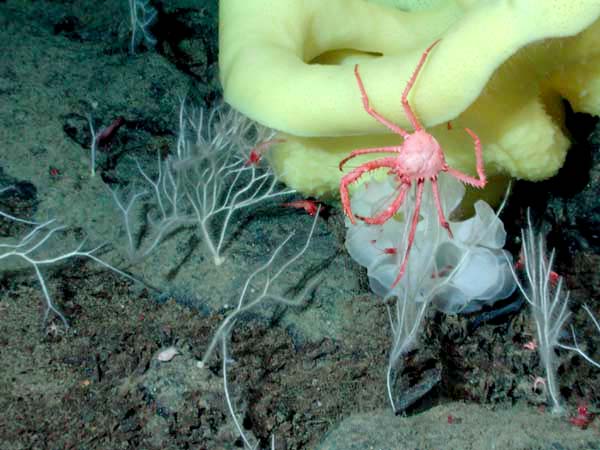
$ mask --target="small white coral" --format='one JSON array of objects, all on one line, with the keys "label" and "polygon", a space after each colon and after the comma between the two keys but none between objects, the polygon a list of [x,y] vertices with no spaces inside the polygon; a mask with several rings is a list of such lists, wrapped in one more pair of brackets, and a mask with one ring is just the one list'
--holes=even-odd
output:
[{"label": "small white coral", "polygon": [[[352,224],[347,220],[348,230],[346,244],[349,253],[358,263],[367,268],[371,289],[382,297],[393,295],[410,298],[414,301],[432,301],[437,308],[448,313],[477,311],[481,306],[509,296],[515,290],[515,283],[510,270],[510,256],[503,248],[506,235],[502,222],[487,203],[479,200],[475,205],[475,216],[462,222],[451,221],[450,225],[455,239],[450,239],[444,230],[440,228],[430,186],[426,186],[418,225],[405,276],[394,289],[390,288],[398,273],[405,251],[409,226],[405,218],[411,218],[414,202],[414,195],[408,196],[399,213],[382,225]],[[381,181],[371,181],[356,189],[352,198],[352,208],[358,215],[373,216],[396,195],[396,187],[392,178]],[[441,174],[439,180],[442,205],[447,216],[460,204],[465,191],[463,185],[452,177]]]}]

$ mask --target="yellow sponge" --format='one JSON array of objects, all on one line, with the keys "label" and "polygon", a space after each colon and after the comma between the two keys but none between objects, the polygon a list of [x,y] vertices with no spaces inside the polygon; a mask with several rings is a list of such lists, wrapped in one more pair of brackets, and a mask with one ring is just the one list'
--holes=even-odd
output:
[{"label": "yellow sponge", "polygon": [[440,142],[450,165],[462,171],[474,171],[473,142],[461,128],[469,127],[481,137],[488,175],[507,175],[539,181],[554,174],[563,163],[569,143],[563,131],[561,96],[567,98],[575,110],[600,114],[600,0],[376,0],[220,0],[220,67],[225,99],[242,112],[265,125],[281,131],[288,142],[273,149],[271,161],[285,182],[309,195],[325,195],[337,192],[340,175],[336,164],[353,149],[401,143],[401,137],[393,135],[364,111],[352,68],[357,61],[373,108],[400,126],[411,129],[399,101],[403,90],[423,50],[438,38],[442,39],[431,53],[408,99],[421,121]]}]

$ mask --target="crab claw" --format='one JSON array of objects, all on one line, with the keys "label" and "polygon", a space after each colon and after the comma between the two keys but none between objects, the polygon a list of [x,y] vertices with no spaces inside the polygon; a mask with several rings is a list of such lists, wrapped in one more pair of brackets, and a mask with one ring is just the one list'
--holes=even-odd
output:
[{"label": "crab claw", "polygon": [[345,176],[340,184],[340,195],[344,213],[349,219],[354,226],[356,223],[356,219],[353,213],[352,213],[349,195],[348,186],[349,183],[344,183]]}]

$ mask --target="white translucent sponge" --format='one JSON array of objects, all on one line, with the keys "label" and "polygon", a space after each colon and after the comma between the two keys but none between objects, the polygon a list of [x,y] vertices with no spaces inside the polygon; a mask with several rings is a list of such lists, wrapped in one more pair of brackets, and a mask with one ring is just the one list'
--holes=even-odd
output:
[{"label": "white translucent sponge", "polygon": [[[502,222],[487,203],[481,200],[475,203],[475,216],[462,222],[449,221],[455,239],[450,239],[446,231],[440,225],[431,190],[430,183],[426,183],[419,221],[405,274],[399,283],[391,290],[391,285],[398,274],[404,255],[414,207],[414,193],[408,196],[395,217],[380,225],[368,225],[361,221],[354,225],[347,220],[346,246],[352,258],[367,269],[371,288],[376,294],[385,297],[393,295],[417,302],[430,301],[439,309],[448,313],[473,312],[485,305],[507,297],[515,290],[515,283],[510,270],[511,255],[503,249],[506,235]],[[358,215],[373,216],[397,195],[397,182],[389,178],[383,181],[370,181],[356,188],[352,196],[352,210]],[[460,204],[465,191],[463,185],[455,179],[442,173],[438,179],[443,209],[446,217]]]}]

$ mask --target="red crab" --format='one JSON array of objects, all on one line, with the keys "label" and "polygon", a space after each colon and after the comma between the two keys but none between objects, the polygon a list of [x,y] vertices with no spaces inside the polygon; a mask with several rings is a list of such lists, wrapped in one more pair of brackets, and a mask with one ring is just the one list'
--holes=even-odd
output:
[{"label": "red crab", "polygon": [[399,183],[398,195],[382,212],[372,217],[355,216],[369,224],[383,224],[395,214],[402,204],[413,182],[416,182],[416,195],[415,206],[406,250],[399,273],[393,283],[392,288],[399,282],[405,271],[410,250],[413,242],[418,221],[425,179],[430,180],[440,223],[452,239],[452,233],[442,210],[437,182],[438,172],[447,172],[463,183],[482,188],[486,185],[486,181],[480,138],[468,128],[464,128],[474,141],[477,177],[471,176],[448,166],[441,147],[434,137],[425,130],[416,117],[409,104],[407,97],[430,51],[440,41],[438,40],[428,47],[423,53],[402,94],[402,106],[415,132],[410,133],[389,121],[371,107],[357,65],[353,68],[362,98],[363,105],[366,112],[395,133],[400,135],[405,140],[401,145],[375,148],[358,149],[353,151],[338,164],[341,171],[347,161],[359,155],[374,153],[392,153],[396,155],[366,162],[343,176],[340,183],[340,193],[344,212],[354,225],[356,221],[350,205],[348,186],[367,172],[382,168],[389,168],[389,174],[395,175]]}]

